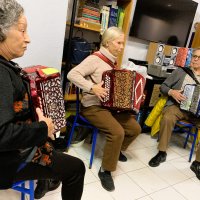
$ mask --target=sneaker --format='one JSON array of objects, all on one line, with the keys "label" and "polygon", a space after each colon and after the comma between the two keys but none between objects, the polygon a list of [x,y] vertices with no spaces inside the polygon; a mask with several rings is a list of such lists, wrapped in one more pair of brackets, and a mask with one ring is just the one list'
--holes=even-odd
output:
[{"label": "sneaker", "polygon": [[34,192],[34,198],[36,199],[40,199],[49,191],[50,191],[54,190],[58,188],[60,184],[60,181],[49,179],[47,180],[39,180],[37,181],[37,185]]},{"label": "sneaker", "polygon": [[120,152],[119,159],[119,161],[124,162],[128,161],[127,160],[127,157],[123,154],[121,153],[123,152]]},{"label": "sneaker", "polygon": [[160,152],[149,161],[149,165],[152,167],[156,167],[160,165],[160,163],[161,163],[166,161],[167,153],[165,152],[160,153],[162,152]]},{"label": "sneaker", "polygon": [[196,161],[193,161],[191,166],[190,167],[191,170],[195,173],[197,178],[200,180],[200,162]]},{"label": "sneaker", "polygon": [[101,172],[101,167],[98,173],[99,179],[100,177],[102,187],[106,190],[109,191],[114,191],[115,189],[114,183],[112,178],[111,173],[112,172],[108,171]]}]

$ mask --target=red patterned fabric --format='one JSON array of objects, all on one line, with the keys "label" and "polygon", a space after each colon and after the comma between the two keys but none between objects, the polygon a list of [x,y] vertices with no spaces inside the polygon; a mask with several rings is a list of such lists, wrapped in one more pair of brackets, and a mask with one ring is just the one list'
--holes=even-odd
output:
[{"label": "red patterned fabric", "polygon": [[132,110],[136,112],[139,112],[140,107],[142,100],[145,83],[145,78],[141,75],[138,73],[134,71],[124,70],[109,70],[105,72],[104,71],[102,79],[104,82],[103,88],[104,87],[109,89],[108,95],[104,98],[104,100],[102,103],[103,106],[118,110]]},{"label": "red patterned fabric", "polygon": [[175,65],[177,66],[184,67],[186,62],[188,52],[188,48],[180,47],[178,50],[178,52],[176,58]]}]

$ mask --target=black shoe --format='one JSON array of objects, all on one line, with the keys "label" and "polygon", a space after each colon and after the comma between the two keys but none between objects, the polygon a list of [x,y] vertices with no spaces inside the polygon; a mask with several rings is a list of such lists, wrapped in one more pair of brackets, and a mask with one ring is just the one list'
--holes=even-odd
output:
[{"label": "black shoe", "polygon": [[49,179],[47,180],[39,180],[37,181],[37,185],[34,192],[34,198],[36,199],[40,199],[49,191],[50,191],[54,190],[58,188],[60,184],[60,181]]},{"label": "black shoe", "polygon": [[52,191],[56,189],[60,186],[61,183],[62,182],[57,180],[51,179],[49,181],[49,189],[47,190]]},{"label": "black shoe", "polygon": [[98,174],[98,175],[101,181],[102,186],[105,190],[110,191],[114,191],[115,189],[114,183],[110,172],[108,171],[101,172],[101,167]]},{"label": "black shoe", "polygon": [[160,153],[160,152],[149,161],[149,165],[152,167],[156,167],[160,165],[160,163],[165,162],[166,161],[167,153],[165,152]]},{"label": "black shoe", "polygon": [[195,173],[197,178],[200,180],[200,162],[196,161],[193,161],[191,166],[190,167],[191,170]]},{"label": "black shoe", "polygon": [[127,157],[123,154],[121,153],[123,152],[120,152],[119,159],[119,161],[124,162],[128,161],[127,160]]},{"label": "black shoe", "polygon": [[35,199],[39,199],[43,197],[48,191],[48,180],[38,180],[37,183],[37,185],[34,192],[34,197]]}]

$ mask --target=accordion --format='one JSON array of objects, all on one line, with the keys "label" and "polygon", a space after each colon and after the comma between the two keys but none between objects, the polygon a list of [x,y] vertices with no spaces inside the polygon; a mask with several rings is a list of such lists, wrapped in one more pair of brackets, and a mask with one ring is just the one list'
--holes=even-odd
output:
[{"label": "accordion", "polygon": [[102,76],[102,81],[103,79],[104,83],[103,87],[109,89],[107,96],[106,96],[102,102],[102,105],[109,108],[119,110],[131,110],[136,112],[137,113],[139,112],[141,101],[142,103],[144,89],[146,80],[143,76],[135,71],[125,70],[120,70],[112,69],[114,70],[109,70],[104,72]]},{"label": "accordion", "polygon": [[44,116],[52,119],[55,126],[55,132],[59,132],[61,128],[65,126],[65,113],[64,100],[61,87],[60,74],[57,69],[47,67],[38,65],[39,66],[35,66],[24,68],[22,70],[23,77],[27,83],[27,88],[28,88],[31,105],[32,110],[35,114],[34,116],[34,120],[37,120],[37,116],[35,112],[35,110],[38,106],[43,112]]},{"label": "accordion", "polygon": [[180,104],[180,108],[183,110],[188,111],[195,115],[196,117],[200,117],[200,85],[188,84],[184,87],[183,95],[187,97],[186,100],[182,101]]}]

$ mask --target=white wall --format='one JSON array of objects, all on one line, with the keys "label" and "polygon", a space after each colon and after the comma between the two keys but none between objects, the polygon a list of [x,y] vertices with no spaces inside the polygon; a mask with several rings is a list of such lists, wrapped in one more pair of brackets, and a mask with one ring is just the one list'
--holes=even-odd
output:
[{"label": "white wall", "polygon": [[24,56],[15,60],[15,61],[19,63],[21,67],[40,64],[40,65],[44,65],[54,67],[60,70],[61,67],[64,39],[66,23],[68,0],[16,0],[25,8],[25,14],[28,20],[28,31],[31,41],[26,52]]},{"label": "white wall", "polygon": [[[146,56],[148,49],[149,42],[131,37],[128,36],[126,43],[125,50],[124,49],[123,63],[128,61],[128,58],[131,58],[141,60],[146,60]],[[200,21],[200,0],[193,0],[198,3],[199,3],[194,20],[194,24],[195,22]],[[137,0],[134,0],[133,2],[133,6],[132,10],[131,19],[133,18],[133,14],[134,14],[135,7]],[[131,20],[129,26],[131,26],[132,21]],[[192,29],[191,31],[192,33],[193,29],[193,28]],[[189,39],[191,35],[191,34],[190,32],[190,34]]]}]

